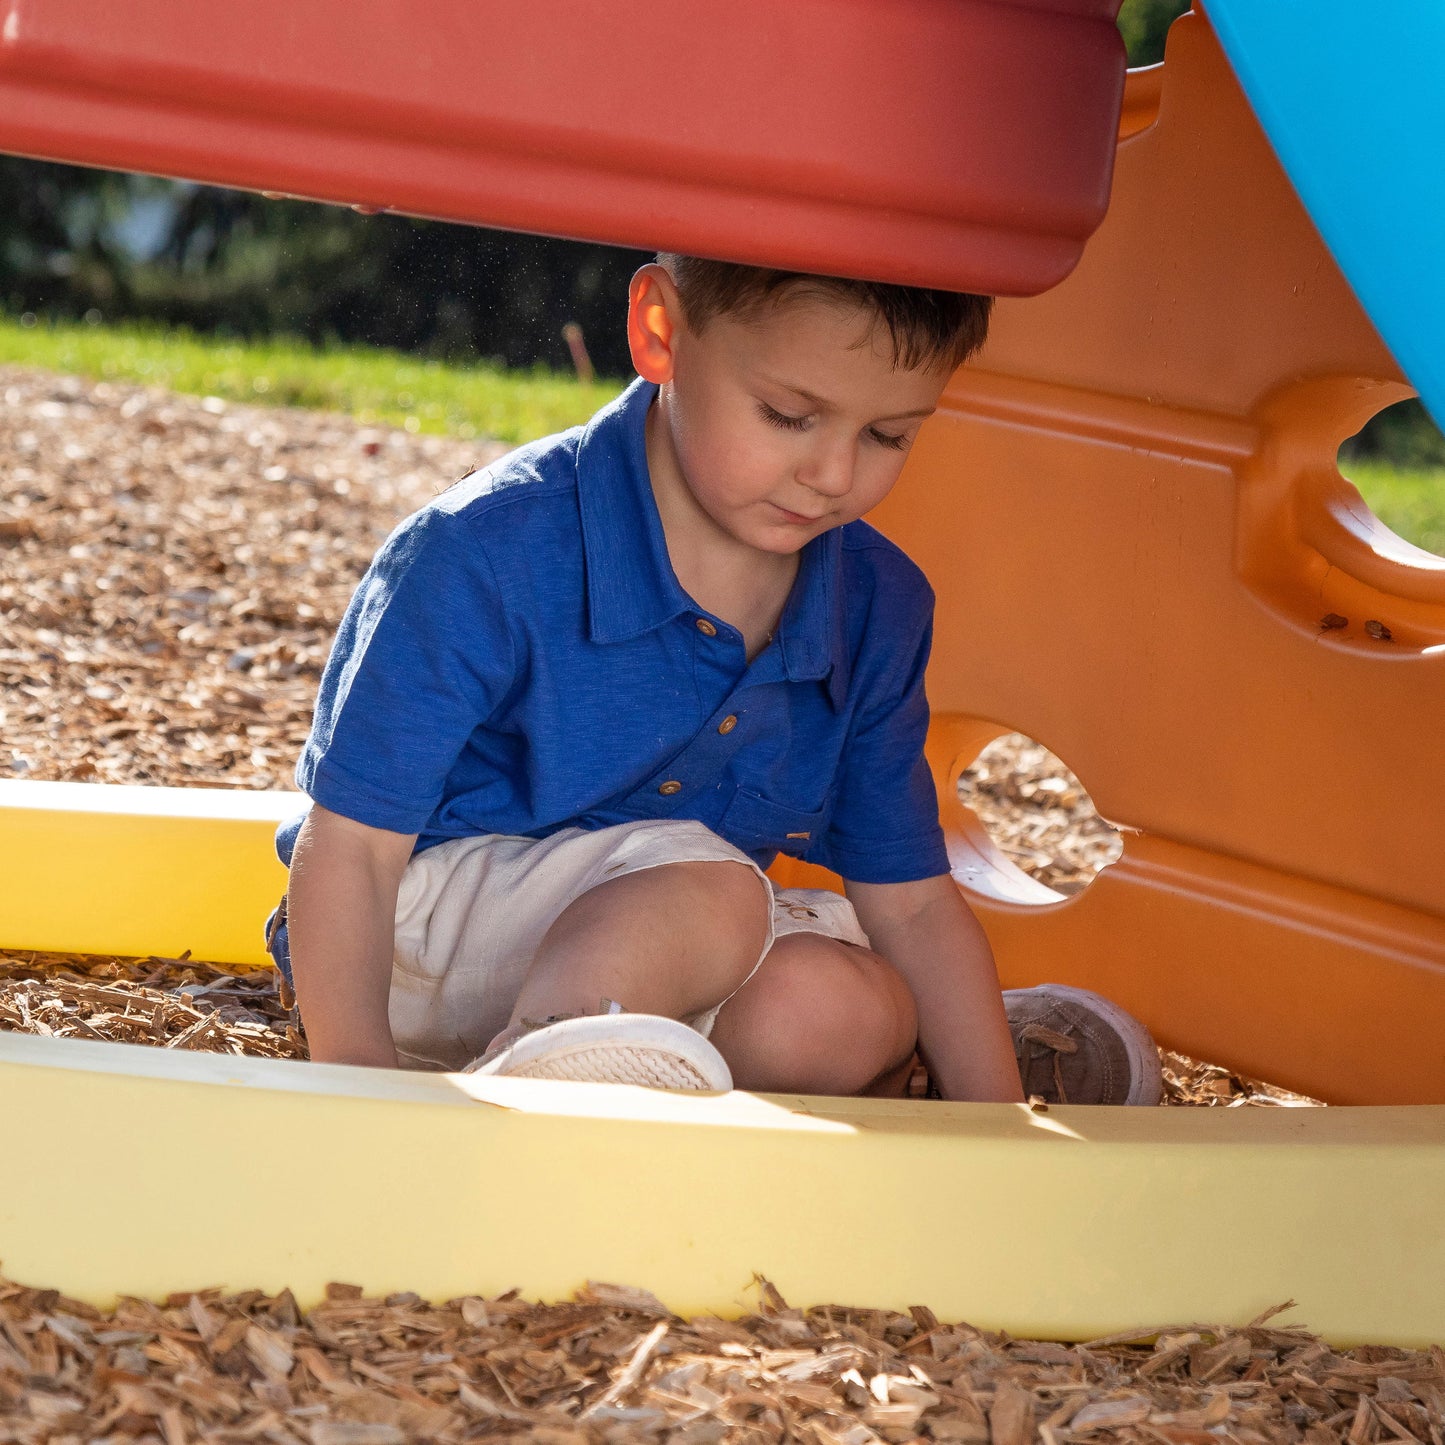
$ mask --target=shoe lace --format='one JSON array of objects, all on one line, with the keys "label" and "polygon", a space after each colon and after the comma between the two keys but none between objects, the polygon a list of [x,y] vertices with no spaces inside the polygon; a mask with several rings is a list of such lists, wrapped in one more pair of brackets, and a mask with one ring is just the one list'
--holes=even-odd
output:
[{"label": "shoe lace", "polygon": [[[1026,1081],[1030,1072],[1029,1063],[1047,1058],[1051,1064],[1054,1085],[1059,1103],[1068,1103],[1061,1068],[1061,1056],[1075,1054],[1079,1047],[1078,1041],[1041,1023],[1029,1023],[1019,1031],[1018,1038],[1023,1073]],[[1038,1045],[1030,1057],[1030,1045]]]}]

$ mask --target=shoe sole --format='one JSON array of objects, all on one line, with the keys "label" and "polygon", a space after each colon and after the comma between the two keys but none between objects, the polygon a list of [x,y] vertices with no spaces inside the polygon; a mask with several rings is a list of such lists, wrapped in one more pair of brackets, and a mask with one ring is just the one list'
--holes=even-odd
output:
[{"label": "shoe sole", "polygon": [[1004,995],[1032,995],[1041,992],[1076,1004],[1101,1018],[1124,1043],[1131,1082],[1128,1096],[1122,1101],[1124,1106],[1158,1106],[1163,1096],[1162,1073],[1157,1046],[1148,1031],[1140,1021],[1112,1001],[1095,992],[1061,984],[1046,984],[1033,989],[1012,990]]},{"label": "shoe sole", "polygon": [[725,1092],[733,1088],[730,1070],[719,1051],[696,1031],[673,1019],[642,1014],[589,1015],[560,1021],[528,1033],[489,1062],[464,1070],[486,1075],[556,1079],[590,1083],[623,1084],[666,1090]]}]

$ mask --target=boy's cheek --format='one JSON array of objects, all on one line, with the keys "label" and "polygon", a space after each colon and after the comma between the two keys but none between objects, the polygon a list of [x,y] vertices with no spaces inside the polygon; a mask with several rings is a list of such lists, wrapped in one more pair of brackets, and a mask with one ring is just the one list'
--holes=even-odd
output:
[{"label": "boy's cheek", "polygon": [[867,489],[858,499],[857,516],[864,515],[883,502],[897,484],[902,470],[901,465],[889,476]]}]

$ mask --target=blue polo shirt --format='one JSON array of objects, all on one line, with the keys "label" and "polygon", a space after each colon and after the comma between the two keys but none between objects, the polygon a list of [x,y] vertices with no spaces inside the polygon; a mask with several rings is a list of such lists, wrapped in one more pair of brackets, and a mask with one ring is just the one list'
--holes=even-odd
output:
[{"label": "blue polo shirt", "polygon": [[418,836],[418,852],[452,838],[495,833],[541,837],[567,827],[598,828],[641,819],[698,819],[765,867],[779,851],[825,865],[851,880],[876,883],[916,880],[948,871],[933,783],[922,753],[928,718],[923,679],[931,635],[932,592],[918,568],[870,526],[858,521],[815,538],[801,553],[799,573],[772,641],[749,665],[739,631],[691,601],[673,572],[649,480],[643,423],[657,388],[639,381],[584,426],[524,447],[460,482],[400,525],[383,544],[348,607],[323,674],[311,732],[296,770],[297,783],[319,805],[367,825]]}]

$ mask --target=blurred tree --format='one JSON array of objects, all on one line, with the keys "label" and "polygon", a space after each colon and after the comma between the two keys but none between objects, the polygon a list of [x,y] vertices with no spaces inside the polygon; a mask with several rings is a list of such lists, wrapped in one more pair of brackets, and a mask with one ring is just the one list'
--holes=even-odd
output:
[{"label": "blurred tree", "polygon": [[126,259],[118,253],[111,226],[128,205],[129,177],[108,172],[0,155],[0,304],[10,311],[45,310],[53,314],[76,316],[92,308],[108,306],[126,294]]},{"label": "blurred tree", "polygon": [[287,333],[321,342],[333,338],[455,359],[496,356],[511,366],[572,366],[563,326],[580,324],[592,357],[603,374],[622,376],[629,371],[624,328],[627,280],[647,253],[398,216],[363,216],[341,207],[291,200],[269,200],[257,194],[0,156],[0,307],[72,318],[96,309],[108,318],[142,318],[243,337]]},{"label": "blurred tree", "polygon": [[1396,466],[1410,470],[1445,468],[1445,436],[1417,398],[1391,405],[1369,421],[1360,432],[1346,442],[1341,450],[1342,456],[1386,460]]},{"label": "blurred tree", "polygon": [[1166,33],[1173,20],[1190,9],[1190,0],[1124,0],[1117,21],[1128,50],[1130,66],[1156,65],[1163,60]]},{"label": "blurred tree", "polygon": [[627,279],[646,254],[609,247],[397,216],[363,216],[342,208],[207,187],[186,187],[180,194],[158,255],[134,272],[135,303],[147,314],[209,330],[232,330],[248,336],[280,332],[382,345],[454,359],[493,355],[516,367],[541,362],[564,369],[572,364],[562,327],[579,323],[603,372],[621,376],[629,368],[623,331]]}]

